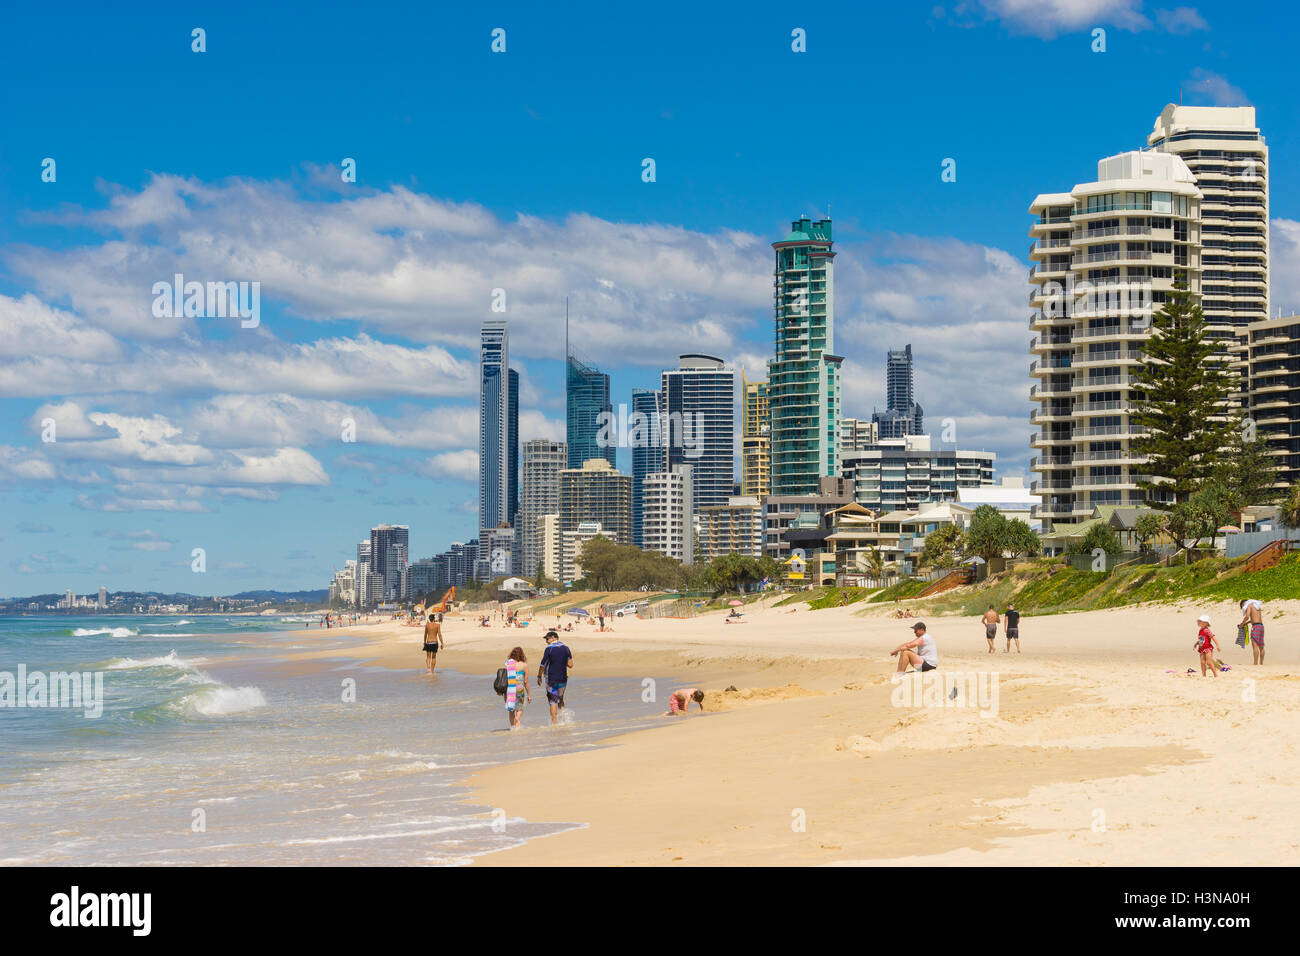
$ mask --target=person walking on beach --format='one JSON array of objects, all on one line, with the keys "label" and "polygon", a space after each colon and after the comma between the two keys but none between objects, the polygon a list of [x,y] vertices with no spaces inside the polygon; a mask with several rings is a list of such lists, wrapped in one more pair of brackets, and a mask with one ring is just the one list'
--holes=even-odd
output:
[{"label": "person walking on beach", "polygon": [[988,653],[995,653],[995,642],[998,626],[1000,619],[993,605],[990,605],[981,620],[985,628],[986,638],[988,642]]},{"label": "person walking on beach", "polygon": [[1210,673],[1217,679],[1218,667],[1214,658],[1215,651],[1219,650],[1217,639],[1211,630],[1211,619],[1204,614],[1197,617],[1198,631],[1197,639],[1194,645],[1200,655],[1201,675],[1205,676],[1208,667]]},{"label": "person walking on beach", "polygon": [[1243,618],[1239,625],[1248,628],[1249,641],[1252,649],[1253,661],[1254,665],[1263,665],[1265,656],[1264,627],[1262,620],[1262,603],[1255,599],[1244,599],[1238,603],[1243,613]]},{"label": "person walking on beach", "polygon": [[441,627],[434,614],[430,614],[424,628],[423,649],[426,654],[427,672],[432,675],[435,670],[437,653],[445,644],[442,637]]},{"label": "person walking on beach", "polygon": [[1004,616],[1006,644],[1005,652],[1009,653],[1014,639],[1017,653],[1021,652],[1019,641],[1019,626],[1020,612],[1014,608],[1014,604],[1009,602]]},{"label": "person walking on beach", "polygon": [[505,703],[510,729],[517,729],[521,724],[521,718],[525,707],[531,700],[527,677],[526,657],[521,647],[516,646],[511,651],[505,665],[507,672],[507,687],[505,697]]},{"label": "person walking on beach", "polygon": [[914,640],[901,644],[889,655],[899,657],[896,673],[904,673],[910,665],[915,671],[923,672],[936,669],[938,661],[937,647],[933,639],[928,635],[926,625],[920,621],[912,625]]},{"label": "person walking on beach", "polygon": [[546,693],[553,725],[558,723],[558,711],[565,706],[564,696],[567,685],[568,669],[573,667],[572,655],[569,649],[560,639],[556,630],[549,630],[545,636],[547,645],[542,658],[537,677],[537,682],[540,687],[545,680]]},{"label": "person walking on beach", "polygon": [[599,630],[603,632],[605,629],[606,605],[602,603],[599,607],[598,612],[599,626]]}]

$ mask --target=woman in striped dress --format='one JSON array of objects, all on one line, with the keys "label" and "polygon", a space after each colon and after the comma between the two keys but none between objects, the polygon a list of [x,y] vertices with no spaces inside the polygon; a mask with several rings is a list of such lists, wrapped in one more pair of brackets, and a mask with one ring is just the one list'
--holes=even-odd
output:
[{"label": "woman in striped dress", "polygon": [[521,647],[516,646],[510,653],[510,657],[505,663],[507,674],[507,687],[505,697],[505,704],[511,729],[518,728],[525,706],[531,700],[527,677],[526,658]]}]

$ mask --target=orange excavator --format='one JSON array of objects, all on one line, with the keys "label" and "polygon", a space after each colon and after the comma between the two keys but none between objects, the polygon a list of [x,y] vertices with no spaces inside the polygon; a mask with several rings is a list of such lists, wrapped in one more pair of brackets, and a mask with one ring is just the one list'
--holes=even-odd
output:
[{"label": "orange excavator", "polygon": [[444,613],[450,609],[451,603],[455,601],[456,591],[455,586],[451,586],[448,591],[444,594],[440,603],[430,605],[425,609],[426,613]]}]

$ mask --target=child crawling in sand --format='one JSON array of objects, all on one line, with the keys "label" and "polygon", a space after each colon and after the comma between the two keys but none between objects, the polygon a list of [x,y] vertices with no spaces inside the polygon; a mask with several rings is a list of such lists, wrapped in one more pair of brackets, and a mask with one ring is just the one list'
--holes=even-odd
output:
[{"label": "child crawling in sand", "polygon": [[675,690],[669,697],[669,710],[664,716],[687,716],[690,701],[694,701],[702,712],[703,708],[704,691],[694,688]]},{"label": "child crawling in sand", "polygon": [[1201,615],[1196,619],[1199,628],[1197,638],[1194,646],[1198,651],[1200,657],[1201,675],[1205,676],[1207,669],[1216,678],[1219,669],[1214,657],[1214,653],[1220,650],[1217,639],[1210,628],[1211,621],[1207,615]]}]

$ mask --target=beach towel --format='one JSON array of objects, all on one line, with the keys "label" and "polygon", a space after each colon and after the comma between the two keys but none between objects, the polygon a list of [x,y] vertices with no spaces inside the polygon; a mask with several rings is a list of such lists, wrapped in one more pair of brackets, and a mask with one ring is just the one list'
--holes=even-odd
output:
[{"label": "beach towel", "polygon": [[520,673],[513,658],[506,661],[507,677],[507,685],[505,697],[505,701],[507,709],[514,709],[516,704],[517,695],[519,690],[519,681]]},{"label": "beach towel", "polygon": [[1244,648],[1246,647],[1249,639],[1246,626],[1243,624],[1239,624],[1237,629],[1238,635],[1235,642],[1237,646]]}]

